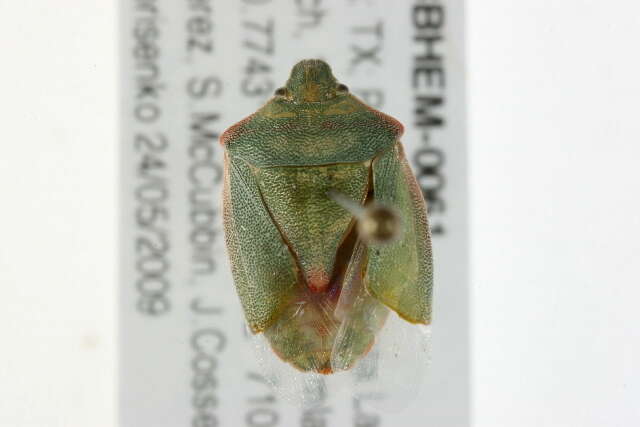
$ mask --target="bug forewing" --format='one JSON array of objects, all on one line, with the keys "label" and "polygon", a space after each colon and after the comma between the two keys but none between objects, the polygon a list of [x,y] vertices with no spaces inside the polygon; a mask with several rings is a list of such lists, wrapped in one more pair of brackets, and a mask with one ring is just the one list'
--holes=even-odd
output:
[{"label": "bug forewing", "polygon": [[387,244],[371,244],[367,251],[369,259],[366,278],[367,287],[370,293],[409,322],[427,324],[431,322],[431,307],[433,276],[431,241],[425,203],[420,190],[405,157],[400,142],[376,159],[373,166],[374,195],[377,202],[396,208],[399,212],[402,219],[402,228],[400,237],[394,242]]}]

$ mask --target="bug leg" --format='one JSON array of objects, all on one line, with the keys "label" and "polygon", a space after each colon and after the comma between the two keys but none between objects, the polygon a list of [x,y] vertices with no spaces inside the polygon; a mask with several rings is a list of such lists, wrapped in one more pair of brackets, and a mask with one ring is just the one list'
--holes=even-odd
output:
[{"label": "bug leg", "polygon": [[360,241],[356,243],[353,256],[345,273],[341,293],[335,309],[335,318],[341,323],[332,349],[331,364],[333,371],[341,371],[350,369],[359,359],[368,353],[375,341],[375,336],[383,325],[389,310],[367,293],[363,281],[363,269],[366,264],[365,245]]}]

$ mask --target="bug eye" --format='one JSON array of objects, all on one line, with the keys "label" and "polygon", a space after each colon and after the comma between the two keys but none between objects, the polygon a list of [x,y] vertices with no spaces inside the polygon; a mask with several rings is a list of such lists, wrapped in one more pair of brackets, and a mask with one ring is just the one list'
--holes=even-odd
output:
[{"label": "bug eye", "polygon": [[286,88],[285,87],[281,87],[277,89],[276,89],[274,93],[277,96],[285,96],[287,92]]},{"label": "bug eye", "polygon": [[337,90],[340,92],[348,92],[349,90],[347,86],[343,84],[339,84],[337,87]]}]

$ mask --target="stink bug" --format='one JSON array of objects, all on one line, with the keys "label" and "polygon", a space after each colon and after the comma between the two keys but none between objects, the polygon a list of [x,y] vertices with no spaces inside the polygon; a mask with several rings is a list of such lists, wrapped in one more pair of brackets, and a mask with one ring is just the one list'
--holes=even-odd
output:
[{"label": "stink bug", "polygon": [[289,79],[261,109],[224,131],[220,141],[225,149],[225,164],[223,202],[225,235],[234,280],[248,326],[253,334],[263,334],[275,354],[299,371],[322,374],[350,370],[370,351],[390,314],[394,312],[409,326],[431,324],[432,266],[431,243],[424,199],[406,159],[399,139],[404,129],[398,121],[368,106],[349,93],[347,86],[337,83],[328,64],[319,60],[303,60],[294,66]]}]

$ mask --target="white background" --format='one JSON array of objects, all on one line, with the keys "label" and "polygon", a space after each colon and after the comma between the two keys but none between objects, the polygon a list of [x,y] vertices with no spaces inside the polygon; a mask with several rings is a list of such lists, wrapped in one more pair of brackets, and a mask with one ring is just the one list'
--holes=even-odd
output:
[{"label": "white background", "polygon": [[[637,116],[640,93],[640,4],[629,0],[594,1],[584,0],[469,0],[467,28],[472,262],[473,401],[475,426],[634,426],[640,424],[640,316],[637,311],[640,299],[640,171],[640,121]],[[115,426],[117,197],[117,10],[105,0],[13,1],[1,0],[0,5],[0,136],[0,426]]]}]

